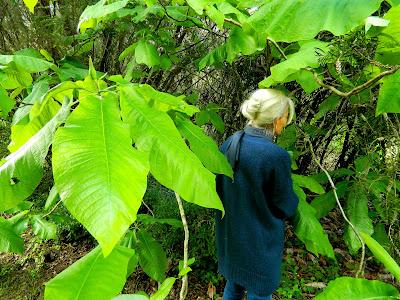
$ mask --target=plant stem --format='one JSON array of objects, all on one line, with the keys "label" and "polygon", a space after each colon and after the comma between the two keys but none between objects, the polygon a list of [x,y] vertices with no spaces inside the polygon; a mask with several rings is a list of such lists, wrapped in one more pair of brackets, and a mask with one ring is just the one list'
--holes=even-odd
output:
[{"label": "plant stem", "polygon": [[336,187],[329,173],[321,164],[315,155],[311,141],[306,133],[302,133],[305,134],[306,140],[309,143],[310,147],[310,151],[313,159],[318,166],[325,174],[326,175],[331,186],[337,203],[343,217],[352,229],[357,237],[361,243],[362,247],[362,253],[358,270],[355,276],[356,277],[357,277],[362,273],[365,257],[365,244],[363,240],[355,227],[351,222],[346,215],[337,195],[336,188]]},{"label": "plant stem", "polygon": [[[178,193],[175,192],[175,196],[178,204],[181,218],[184,230],[184,264],[183,268],[189,267],[188,266],[188,249],[189,235],[189,231],[185,213],[182,203],[182,201]],[[184,300],[186,297],[188,290],[188,277],[186,273],[182,278],[182,284],[180,294],[180,300]]]}]

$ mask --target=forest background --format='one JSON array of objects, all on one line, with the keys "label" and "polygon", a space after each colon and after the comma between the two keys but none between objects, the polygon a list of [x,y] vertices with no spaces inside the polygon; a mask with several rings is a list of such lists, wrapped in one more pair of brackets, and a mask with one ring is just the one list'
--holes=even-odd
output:
[{"label": "forest background", "polygon": [[[120,293],[131,294],[143,291],[156,299],[179,299],[181,284],[189,278],[188,300],[220,297],[224,283],[216,268],[213,211],[204,207],[222,209],[213,189],[211,173],[232,174],[227,162],[218,155],[216,145],[204,132],[218,144],[246,123],[239,113],[240,104],[256,87],[275,87],[283,90],[295,100],[296,119],[275,142],[291,153],[294,185],[301,202],[296,216],[287,228],[282,283],[274,296],[278,299],[338,299],[337,291],[349,293],[346,299],[365,299],[366,295],[398,299],[400,247],[399,196],[400,97],[397,91],[400,84],[400,51],[398,37],[400,30],[400,7],[398,1],[181,1],[24,1],[0,0],[0,156],[4,158],[0,164],[0,251],[20,254],[0,254],[0,299],[72,298],[59,285],[77,287],[77,299],[85,299],[84,294],[108,299]],[[140,198],[132,209],[125,201],[117,202],[137,217],[135,223],[119,209],[103,212],[106,202],[91,202],[103,216],[89,217],[83,214],[80,183],[90,177],[95,188],[101,182],[94,168],[82,173],[72,155],[81,155],[73,149],[84,147],[92,135],[103,137],[116,149],[107,153],[117,158],[109,162],[119,171],[114,173],[122,178],[131,173],[129,166],[135,165],[139,171],[130,176],[145,178],[149,168],[151,175],[141,182],[134,196]],[[135,143],[136,163],[118,158],[131,155],[131,149],[112,142],[118,135]],[[125,224],[107,223],[126,229],[119,235],[100,225],[109,216],[124,219]],[[87,274],[107,291],[95,288],[85,281],[79,286],[77,272],[85,273],[90,266],[99,271]],[[190,232],[188,254],[182,255],[187,248],[185,221],[179,221],[184,210]],[[62,153],[63,139],[75,137],[78,142]],[[60,198],[61,191],[71,184],[78,193]],[[117,265],[126,265],[115,277],[106,276]],[[109,137],[104,133],[84,129],[102,127],[111,129]],[[63,270],[82,257],[80,268]],[[186,192],[194,181],[199,185],[194,193]],[[94,255],[105,259],[101,266],[91,259]],[[73,126],[81,126],[82,134],[70,131]],[[126,187],[122,181],[109,183],[119,188]],[[149,124],[156,124],[160,132],[151,131]],[[62,171],[75,163],[70,174]],[[147,151],[150,159],[137,154]],[[201,199],[201,194],[210,196],[208,200]],[[151,159],[160,156],[158,164]]]}]

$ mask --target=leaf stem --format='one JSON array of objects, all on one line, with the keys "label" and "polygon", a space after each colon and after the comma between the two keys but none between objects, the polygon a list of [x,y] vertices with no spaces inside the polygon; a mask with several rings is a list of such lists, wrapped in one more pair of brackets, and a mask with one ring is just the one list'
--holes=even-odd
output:
[{"label": "leaf stem", "polygon": [[[176,192],[175,191],[175,196],[178,204],[181,218],[184,230],[184,236],[185,234],[184,243],[184,258],[183,260],[184,264],[183,268],[187,268],[188,266],[188,249],[189,235],[189,231],[185,213],[183,206],[182,201],[178,193]],[[186,297],[188,290],[188,277],[186,273],[182,278],[182,285],[180,293],[180,300],[184,300]]]}]

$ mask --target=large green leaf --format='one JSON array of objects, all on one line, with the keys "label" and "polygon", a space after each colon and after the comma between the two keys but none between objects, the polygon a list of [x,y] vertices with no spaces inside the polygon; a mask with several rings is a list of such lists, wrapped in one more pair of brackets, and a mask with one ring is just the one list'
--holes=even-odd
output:
[{"label": "large green leaf", "polygon": [[18,149],[25,143],[51,120],[56,114],[60,110],[60,105],[55,101],[52,100],[47,102],[43,109],[41,114],[35,117],[31,120],[23,120],[17,124],[13,125],[11,128],[11,141],[8,146],[9,152],[14,152]]},{"label": "large green leaf", "polygon": [[145,273],[155,280],[160,282],[164,280],[168,262],[166,255],[160,244],[150,235],[144,230],[140,230],[137,234],[137,238],[135,248],[137,255],[138,253],[139,263]]},{"label": "large green leaf", "polygon": [[294,221],[295,227],[295,232],[297,236],[306,246],[307,250],[315,254],[316,255],[321,254],[331,258],[336,259],[335,258],[332,246],[330,243],[327,235],[324,231],[316,216],[316,210],[312,206],[308,204],[306,200],[306,196],[303,190],[298,186],[294,184],[294,190],[297,195],[299,199],[299,203],[295,217]]},{"label": "large green leaf", "polygon": [[[333,189],[328,192],[320,195],[314,198],[312,202],[310,203],[312,207],[316,209],[316,215],[318,219],[323,217],[327,215],[337,204],[334,194]],[[348,185],[348,181],[342,181],[337,184],[336,185],[336,192],[338,197],[340,198],[344,195],[347,190]]]},{"label": "large green leaf", "polygon": [[292,179],[294,184],[298,185],[299,187],[303,187],[308,189],[313,192],[317,194],[321,194],[325,193],[323,186],[320,184],[313,178],[309,176],[300,175],[296,174],[292,174]]},{"label": "large green leaf", "polygon": [[[363,231],[369,235],[373,235],[373,225],[371,220],[368,214],[368,200],[363,187],[359,184],[354,184],[348,196],[347,203],[347,215],[350,221],[354,226],[358,232]],[[361,243],[351,227],[347,226],[345,231],[344,238],[345,241],[348,246],[350,251],[354,253],[361,248]]]},{"label": "large green leaf", "polygon": [[207,136],[201,128],[195,125],[188,119],[180,116],[178,116],[174,119],[178,129],[187,140],[189,141],[191,150],[195,153],[205,166],[211,171],[215,173],[224,174],[229,177],[233,178],[233,172],[231,167],[225,156],[220,152],[215,142],[211,137]]},{"label": "large green leaf", "polygon": [[22,238],[16,232],[13,227],[13,224],[1,217],[0,218],[0,253],[3,252],[10,252],[21,253],[22,255],[24,248],[24,242]]},{"label": "large green leaf", "polygon": [[359,232],[362,237],[362,238],[377,260],[384,264],[384,265],[393,275],[399,282],[400,280],[400,267],[396,262],[384,248],[375,240],[367,234],[363,232]]},{"label": "large green leaf", "polygon": [[161,62],[159,54],[155,46],[144,40],[140,40],[137,44],[136,48],[135,49],[135,58],[137,63],[142,64],[142,63],[148,66],[148,67],[152,67],[160,64]]},{"label": "large green leaf", "polygon": [[[398,92],[400,85],[400,69],[392,75],[386,77],[382,79],[382,85],[379,92],[378,100],[376,110],[376,115],[383,113],[400,113],[400,96]],[[400,56],[400,51],[399,54]]]},{"label": "large green leaf", "polygon": [[163,185],[177,192],[184,199],[204,207],[215,208],[223,210],[222,204],[216,192],[215,176],[205,168],[195,154],[189,150],[168,114],[148,106],[147,101],[135,92],[134,86],[123,86],[121,89],[121,101],[122,113],[124,121],[130,124],[131,130],[131,135],[137,148],[149,154],[150,170],[154,177]]},{"label": "large green leaf", "polygon": [[108,255],[128,228],[134,222],[145,191],[148,170],[146,166],[146,158],[138,151],[132,148],[128,128],[121,122],[117,98],[112,94],[103,94],[102,97],[91,95],[86,97],[74,111],[68,119],[64,127],[57,131],[53,147],[53,170],[55,182],[61,198],[72,215],[79,220],[98,241],[102,248],[105,255]]},{"label": "large green leaf", "polygon": [[99,246],[52,279],[46,284],[45,293],[45,300],[68,300],[72,299],[79,300],[86,300],[90,299],[103,300],[108,300],[120,293],[125,283],[128,263],[130,258],[134,253],[131,249],[120,246],[118,246],[105,258]]},{"label": "large green leaf", "polygon": [[248,20],[248,24],[256,30],[263,33],[267,36],[278,42],[292,42],[302,40],[308,40],[314,38],[319,32],[324,30],[332,32],[335,35],[342,35],[349,32],[359,25],[364,24],[365,18],[369,16],[378,9],[382,0],[335,0],[325,1],[305,0],[301,1],[295,0],[288,0],[284,1],[278,0],[273,0],[260,7]]},{"label": "large green leaf", "polygon": [[334,299],[357,300],[365,300],[370,299],[379,300],[398,299],[400,295],[397,289],[393,286],[389,284],[380,281],[374,280],[369,280],[357,278],[347,277],[339,277],[329,283],[326,289],[315,297],[314,300],[330,300]]},{"label": "large green leaf", "polygon": [[310,67],[314,68],[319,66],[318,59],[317,51],[323,52],[328,49],[328,43],[323,42],[315,40],[310,40],[312,41],[301,42],[299,51],[295,53],[288,55],[286,60],[282,61],[282,62],[271,67],[271,75],[259,83],[259,87],[269,87],[278,83],[282,83],[294,80],[293,75],[300,72],[302,68]]},{"label": "large green leaf", "polygon": [[54,133],[58,125],[63,122],[69,113],[69,107],[66,102],[58,113],[39,131],[22,146],[18,150],[7,156],[2,164],[0,162],[0,211],[4,211],[13,207],[26,198],[32,193],[40,181],[43,170],[43,164],[50,145],[53,139]]},{"label": "large green leaf", "polygon": [[5,63],[9,64],[13,62],[19,71],[24,71],[30,73],[35,73],[45,71],[54,65],[50,62],[44,59],[40,52],[34,49],[23,49],[18,51],[13,55],[0,55],[0,64],[5,64]]},{"label": "large green leaf", "polygon": [[79,20],[78,29],[85,30],[85,29],[94,27],[100,20],[108,15],[113,13],[121,9],[127,5],[128,0],[115,1],[107,5],[108,0],[99,0],[96,4],[87,6],[81,15]]},{"label": "large green leaf", "polygon": [[384,28],[379,36],[379,42],[376,51],[376,59],[381,62],[385,64],[394,65],[400,64],[400,41],[399,37],[400,33],[400,6],[396,6],[391,8],[386,14],[384,18],[390,21],[389,25]]}]

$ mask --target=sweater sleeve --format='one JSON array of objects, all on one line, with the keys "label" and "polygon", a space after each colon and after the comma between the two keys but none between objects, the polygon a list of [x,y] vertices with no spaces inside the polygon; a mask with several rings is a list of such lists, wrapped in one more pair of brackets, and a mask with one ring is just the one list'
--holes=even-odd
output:
[{"label": "sweater sleeve", "polygon": [[297,196],[294,191],[291,176],[291,160],[289,154],[285,151],[279,154],[279,155],[273,167],[272,173],[270,177],[271,182],[270,187],[272,190],[272,199],[271,203],[272,209],[276,216],[282,219],[286,219],[290,218],[295,214],[299,201]]}]

